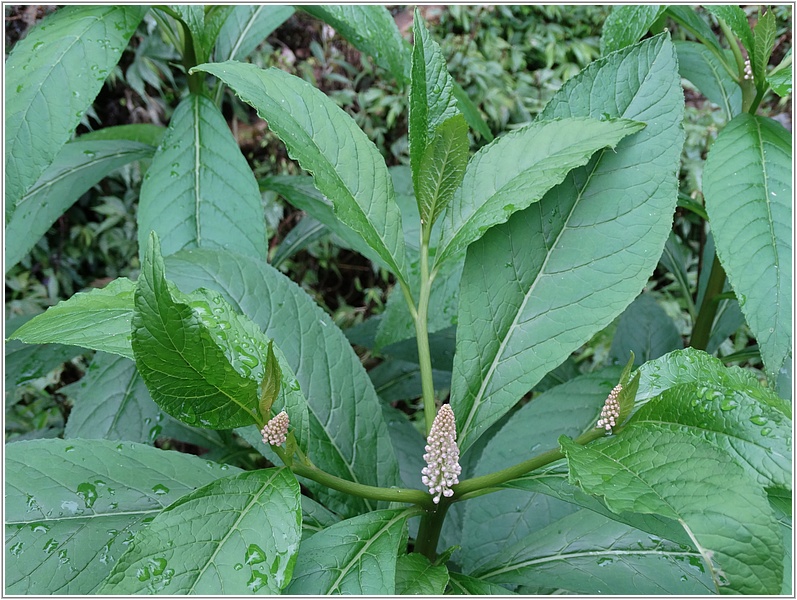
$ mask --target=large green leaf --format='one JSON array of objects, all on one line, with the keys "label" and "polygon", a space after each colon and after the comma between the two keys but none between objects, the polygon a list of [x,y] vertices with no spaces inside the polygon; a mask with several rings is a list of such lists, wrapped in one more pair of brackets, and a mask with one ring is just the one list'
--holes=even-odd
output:
[{"label": "large green leaf", "polygon": [[698,14],[696,7],[681,5],[669,5],[666,11],[667,15],[673,19],[696,37],[702,43],[714,49],[718,54],[722,54],[724,50],[718,40],[711,27],[703,16],[706,13]]},{"label": "large green leaf", "polygon": [[439,596],[443,594],[448,582],[448,572],[445,565],[434,565],[423,555],[416,553],[412,553],[399,556],[396,569],[396,595],[416,595]]},{"label": "large green leaf", "polygon": [[[378,400],[368,376],[344,335],[304,291],[272,267],[249,258],[211,250],[195,250],[178,254],[167,259],[170,277],[184,290],[206,287],[220,291],[231,304],[258,324],[283,352],[307,399],[310,416],[309,456],[320,468],[346,479],[366,484],[388,487],[400,484],[398,469]],[[319,487],[313,490],[329,508],[348,516],[374,509],[376,503]]]},{"label": "large green leaf", "polygon": [[245,58],[278,27],[294,13],[294,8],[289,6],[267,5],[240,5],[234,6],[219,32],[214,51],[215,62]]},{"label": "large green leaf", "polygon": [[614,7],[604,23],[600,42],[601,54],[605,55],[609,53],[626,47],[636,43],[646,34],[651,26],[659,19],[666,9],[666,6],[656,5],[619,5]]},{"label": "large green leaf", "polygon": [[167,255],[184,248],[203,247],[225,248],[265,260],[268,248],[265,220],[257,184],[249,167],[219,110],[204,96],[190,95],[176,108],[163,140],[145,176],[142,186],[138,213],[139,245],[143,254],[150,231],[157,231],[162,241],[163,252]]},{"label": "large green leaf", "polygon": [[195,68],[215,75],[233,89],[240,98],[257,109],[259,115],[268,121],[269,128],[286,144],[290,155],[305,169],[313,174],[316,187],[331,200],[338,218],[358,233],[400,279],[404,277],[404,247],[400,214],[395,202],[392,182],[383,159],[376,147],[349,116],[322,92],[299,78],[274,68],[264,71],[253,65],[230,62],[203,65]]},{"label": "large green leaf", "polygon": [[623,363],[627,361],[631,351],[634,355],[634,364],[638,365],[661,356],[672,350],[683,348],[683,342],[678,330],[673,321],[655,299],[648,294],[643,293],[635,299],[621,315],[610,349],[610,357],[618,363]]},{"label": "large green leaf", "polygon": [[313,594],[318,595],[337,594],[386,595],[395,594],[396,576],[396,564],[403,531],[408,514],[408,509],[375,511],[337,523],[312,536],[301,545],[292,580],[285,592],[291,595]]},{"label": "large green leaf", "polygon": [[10,218],[19,200],[40,177],[70,138],[85,112],[99,92],[107,75],[119,59],[129,39],[149,8],[145,6],[108,6],[68,6],[60,9],[30,31],[26,37],[15,45],[5,64],[5,196],[6,218]]},{"label": "large green leaf", "polygon": [[[645,125],[626,119],[598,120],[603,115],[575,110],[572,115],[548,114],[544,119],[504,135],[481,149],[469,162],[461,185],[456,191],[441,220],[441,232],[435,259],[435,268],[452,257],[460,257],[467,247],[493,226],[506,222],[512,214],[540,200],[547,191],[564,180],[568,172],[587,163],[592,155],[601,148],[614,147],[624,138],[642,129]],[[649,136],[631,138],[642,141]]]},{"label": "large green leaf", "polygon": [[149,123],[138,123],[136,124],[119,125],[107,127],[82,134],[76,141],[90,141],[125,140],[148,145],[154,148],[160,144],[166,131],[165,127]]},{"label": "large green leaf", "polygon": [[733,79],[719,59],[703,44],[686,41],[677,41],[675,44],[678,56],[680,75],[694,84],[704,96],[722,109],[729,120],[741,112],[742,104],[742,93],[741,88]]},{"label": "large green leaf", "polygon": [[792,227],[792,151],[790,134],[773,119],[745,114],[735,117],[722,131],[709,151],[704,171],[704,196],[718,255],[736,294],[747,322],[758,342],[769,379],[773,381],[792,356]]},{"label": "large green leaf", "polygon": [[162,431],[161,422],[164,416],[151,398],[143,379],[139,375],[134,362],[124,357],[101,353],[97,353],[89,368],[72,393],[73,406],[63,434],[65,438],[115,439],[152,444]]},{"label": "large green leaf", "polygon": [[[621,369],[616,366],[602,371],[577,377],[538,396],[509,417],[505,425],[496,432],[485,446],[473,475],[481,476],[506,468],[557,446],[557,438],[563,434],[575,437],[592,427],[607,395],[619,380]],[[489,561],[503,548],[525,538],[530,534],[575,511],[577,507],[550,494],[513,489],[471,499],[465,503],[465,516],[462,534],[461,566],[468,574]]]},{"label": "large green leaf", "polygon": [[746,13],[739,5],[709,5],[704,6],[704,9],[718,18],[726,22],[733,32],[740,40],[752,59],[751,62],[755,60],[754,53],[756,48],[754,42],[753,33],[750,27]]},{"label": "large green leaf", "polygon": [[241,595],[255,593],[278,594],[290,581],[301,537],[301,512],[299,483],[288,469],[268,469],[247,472],[219,479],[181,498],[155,517],[148,527],[137,534],[127,552],[121,557],[110,575],[98,590],[98,594],[160,594]]},{"label": "large green leaf", "polygon": [[[547,373],[621,313],[636,296],[656,266],[669,232],[677,197],[677,169],[683,137],[681,126],[683,99],[673,46],[666,35],[660,35],[597,61],[564,85],[541,114],[541,119],[576,118],[604,116],[648,122],[647,128],[619,142],[615,151],[601,151],[584,167],[570,172],[565,181],[547,193],[540,203],[513,215],[507,223],[494,227],[469,248],[462,278],[456,352],[451,395],[463,451]],[[468,174],[461,189],[472,189]],[[458,205],[456,196],[449,210]]]},{"label": "large green leaf", "polygon": [[506,588],[477,578],[462,574],[451,572],[449,581],[448,590],[448,595],[476,595],[481,596],[496,595],[501,596],[514,594]]},{"label": "large green leaf", "polygon": [[791,450],[792,420],[780,410],[782,403],[771,391],[756,384],[752,387],[727,387],[703,381],[675,385],[644,405],[632,418],[633,423],[650,423],[682,433],[687,432],[710,442],[725,451],[747,470],[750,477],[757,479],[761,485],[791,488],[792,468]]},{"label": "large green leaf", "polygon": [[154,151],[152,146],[130,141],[77,141],[65,144],[37,181],[17,202],[13,218],[6,224],[5,247],[5,266],[6,272],[24,257],[55,222],[79,197],[99,181],[118,168],[130,162],[151,156]]},{"label": "large green leaf", "polygon": [[[10,340],[5,342],[4,353],[5,357],[4,370],[4,376],[6,388],[6,404],[15,396],[11,390],[23,383],[43,377],[64,363],[70,360],[83,352],[82,348],[58,344],[34,345],[28,345],[16,340]],[[30,320],[31,315],[8,318],[5,323],[5,334],[10,337],[21,325]]]},{"label": "large green leaf", "polygon": [[17,339],[30,344],[62,343],[98,350],[133,358],[131,343],[131,323],[135,283],[125,278],[118,278],[110,283],[104,288],[76,294],[69,299],[62,301],[18,328],[9,339]]},{"label": "large green leaf", "polygon": [[779,65],[772,70],[766,79],[775,93],[781,97],[785,97],[792,93],[793,78],[792,59],[792,52],[790,48]]},{"label": "large green leaf", "polygon": [[99,440],[67,440],[53,439],[8,444],[5,449],[5,516],[6,522],[5,593],[41,595],[58,594],[92,595],[125,550],[135,534],[163,509],[185,494],[218,478],[239,471],[235,467],[221,466],[191,455],[164,451],[143,445]]},{"label": "large green leaf", "polygon": [[602,438],[586,446],[578,446],[563,436],[560,443],[567,455],[571,478],[590,493],[601,496],[612,510],[655,514],[679,520],[696,544],[717,591],[723,593],[776,594],[781,590],[783,568],[782,561],[784,549],[777,524],[764,492],[727,453],[697,436],[672,429],[665,424],[644,423],[625,426],[621,435]]},{"label": "large green leaf", "polygon": [[689,547],[657,538],[588,510],[584,509],[552,523],[546,528],[499,550],[488,563],[473,574],[492,582],[526,586],[524,593],[546,593],[557,588],[575,594],[604,594],[646,596],[658,594],[681,595],[707,594],[714,590],[710,579],[707,575],[699,553]]},{"label": "large green leaf", "polygon": [[409,82],[410,52],[398,29],[392,16],[384,6],[374,5],[358,5],[342,4],[340,5],[300,5],[301,9],[330,25],[360,51],[372,57],[379,66],[387,70],[401,83]]}]

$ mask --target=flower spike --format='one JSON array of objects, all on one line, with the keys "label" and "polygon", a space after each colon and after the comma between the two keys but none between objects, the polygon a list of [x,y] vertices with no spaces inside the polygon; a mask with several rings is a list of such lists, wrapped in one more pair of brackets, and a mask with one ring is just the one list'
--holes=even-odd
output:
[{"label": "flower spike", "polygon": [[605,429],[610,435],[613,427],[615,427],[620,416],[620,406],[618,401],[618,397],[623,388],[620,383],[612,389],[605,402],[600,414],[600,418],[597,422],[596,427]]},{"label": "flower spike", "polygon": [[274,446],[280,446],[285,443],[289,425],[289,416],[284,410],[268,421],[261,431],[264,443]]},{"label": "flower spike", "polygon": [[461,472],[461,467],[459,463],[459,451],[456,441],[457,436],[454,413],[449,404],[444,404],[439,410],[432,424],[425,448],[426,453],[423,457],[427,464],[422,470],[422,481],[429,489],[430,494],[434,496],[433,501],[437,504],[442,496],[449,497],[453,495],[452,486],[459,483],[458,476]]}]

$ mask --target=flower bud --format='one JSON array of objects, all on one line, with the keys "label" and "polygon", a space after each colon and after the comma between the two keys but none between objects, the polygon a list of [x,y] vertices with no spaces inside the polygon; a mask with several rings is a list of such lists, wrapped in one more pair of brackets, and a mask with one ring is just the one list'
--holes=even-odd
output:
[{"label": "flower bud", "polygon": [[422,481],[429,489],[435,503],[439,503],[441,496],[449,497],[453,495],[452,486],[459,483],[458,476],[461,472],[461,467],[459,463],[459,451],[456,441],[456,432],[455,417],[450,405],[444,404],[439,410],[434,420],[427,439],[426,452],[423,457],[427,464],[422,470]]},{"label": "flower bud", "polygon": [[261,431],[264,443],[274,446],[280,446],[285,443],[289,425],[289,418],[286,412],[282,411],[274,417],[268,421]]},{"label": "flower bud", "polygon": [[622,385],[618,384],[613,389],[608,396],[600,413],[600,419],[597,421],[596,428],[603,428],[611,434],[612,428],[616,426],[620,415],[620,406],[617,398],[622,390]]}]

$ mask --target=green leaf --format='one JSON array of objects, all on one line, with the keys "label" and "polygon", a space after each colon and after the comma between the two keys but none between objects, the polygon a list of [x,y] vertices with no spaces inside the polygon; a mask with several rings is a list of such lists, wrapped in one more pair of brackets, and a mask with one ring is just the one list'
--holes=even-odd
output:
[{"label": "green leaf", "polygon": [[505,596],[514,594],[506,588],[474,577],[454,572],[449,572],[450,577],[447,594],[454,595],[476,595],[481,596],[494,595]]},{"label": "green leaf", "polygon": [[152,444],[162,431],[163,414],[152,400],[144,382],[132,361],[124,357],[101,353],[97,353],[85,375],[67,394],[73,398],[73,406],[64,431],[64,438],[79,438],[124,440]]},{"label": "green leaf", "polygon": [[[648,121],[647,128],[618,143],[614,152],[600,151],[587,166],[570,172],[565,181],[548,192],[539,204],[515,214],[505,224],[494,227],[480,240],[470,246],[462,276],[456,351],[450,400],[457,418],[460,448],[463,452],[547,373],[620,314],[637,295],[656,266],[666,240],[677,197],[677,170],[683,138],[681,127],[683,100],[673,46],[664,34],[595,62],[563,86],[539,117],[543,119],[599,116],[607,112],[609,117]],[[480,184],[466,175],[461,191]],[[547,122],[543,126],[568,123],[564,120]],[[500,155],[522,156],[519,151]],[[449,210],[459,205],[456,197]]]},{"label": "green leaf", "polygon": [[488,125],[482,116],[478,108],[468,96],[460,84],[454,81],[453,92],[458,104],[458,107],[464,116],[470,128],[481,135],[487,142],[493,141],[494,137]]},{"label": "green leaf", "polygon": [[[7,406],[14,394],[9,392],[23,383],[43,377],[64,363],[81,354],[83,350],[77,347],[57,344],[37,345],[28,345],[16,340],[12,340],[5,343],[5,352],[4,375],[7,393],[6,400]],[[21,325],[30,320],[34,315],[26,315],[7,319],[5,323],[5,333],[10,337]]]},{"label": "green leaf", "polygon": [[661,356],[670,351],[683,348],[683,342],[679,332],[673,321],[655,299],[648,294],[643,293],[638,296],[621,315],[609,353],[610,357],[618,362],[627,361],[630,351],[635,355],[634,364],[638,365]]},{"label": "green leaf", "polygon": [[399,279],[404,279],[404,248],[400,214],[395,202],[392,182],[383,159],[375,146],[349,116],[324,94],[303,80],[274,68],[264,71],[250,64],[228,62],[204,65],[194,68],[215,75],[235,91],[239,98],[255,107],[261,117],[267,120],[270,128],[287,146],[290,156],[313,175],[316,188],[331,200],[337,217],[360,235]]},{"label": "green leaf", "polygon": [[781,590],[783,545],[778,528],[765,494],[725,452],[696,436],[653,423],[627,425],[620,435],[600,439],[586,446],[579,446],[564,437],[559,439],[568,459],[571,479],[591,494],[603,496],[608,506],[616,512],[627,511],[655,514],[679,520],[698,548],[717,591],[723,593],[776,594]]},{"label": "green leaf", "polygon": [[214,51],[214,62],[222,62],[227,60],[242,59],[250,55],[255,48],[294,13],[294,8],[290,6],[262,5],[240,5],[234,6],[219,32]]},{"label": "green leaf", "polygon": [[307,213],[327,227],[340,241],[343,245],[358,252],[373,262],[388,268],[386,264],[375,250],[370,247],[352,228],[345,224],[336,216],[331,202],[314,187],[312,178],[307,176],[271,176],[261,181],[261,187],[266,190],[271,190],[279,194],[295,207]]},{"label": "green leaf", "polygon": [[[538,396],[513,414],[486,444],[473,474],[478,477],[506,468],[552,448],[556,448],[558,436],[564,434],[575,438],[593,427],[608,394],[617,383],[621,372],[620,367],[611,367],[602,371],[577,377]],[[578,507],[548,494],[512,489],[474,498],[465,503],[465,517],[462,532],[461,566],[470,573],[491,559],[503,548],[525,538],[530,534],[575,511]]]},{"label": "green leaf", "polygon": [[312,500],[306,496],[301,495],[302,511],[302,541],[312,536],[330,526],[340,521],[340,518],[320,504]]},{"label": "green leaf", "polygon": [[240,595],[256,593],[277,594],[290,582],[301,535],[300,486],[289,470],[284,468],[252,471],[218,479],[184,496],[157,515],[147,528],[137,534],[127,552],[121,557],[110,575],[98,590],[98,594],[159,594]]},{"label": "green leaf", "polygon": [[85,112],[99,92],[109,71],[113,68],[147,10],[147,6],[69,6],[61,8],[44,20],[15,45],[5,64],[5,88],[7,92],[5,106],[5,196],[6,220],[10,219],[18,201],[41,176],[70,138]]},{"label": "green leaf", "polygon": [[402,37],[394,20],[386,7],[377,5],[344,5],[300,5],[299,8],[330,25],[356,48],[374,59],[377,65],[387,70],[401,83],[409,82],[410,52],[408,46]]},{"label": "green leaf", "polygon": [[125,278],[118,278],[110,283],[104,288],[78,293],[67,300],[62,301],[18,328],[9,339],[17,339],[29,344],[60,343],[98,350],[133,358],[131,343],[131,323],[135,283]]},{"label": "green leaf", "polygon": [[75,141],[64,145],[36,183],[17,202],[15,212],[6,226],[5,246],[6,250],[5,263],[6,272],[23,258],[64,212],[74,204],[85,192],[116,169],[133,161],[151,157],[154,147],[130,141]]},{"label": "green leaf", "polygon": [[792,59],[791,48],[786,55],[780,64],[771,71],[767,78],[767,80],[775,93],[781,97],[785,97],[792,93]]},{"label": "green leaf", "polygon": [[[403,400],[412,400],[421,397],[422,392],[420,368],[417,363],[396,359],[388,358],[368,372],[376,392],[384,402],[391,403]],[[432,373],[435,389],[439,390],[450,387],[451,372],[433,369]]]},{"label": "green leaf", "polygon": [[735,82],[719,59],[703,44],[685,41],[675,41],[678,58],[680,75],[694,84],[704,96],[723,110],[728,121],[739,114],[742,108],[742,94],[740,86]]},{"label": "green leaf", "polygon": [[551,593],[547,590],[559,588],[575,594],[611,594],[645,596],[657,594],[680,595],[706,594],[713,591],[711,579],[706,575],[700,554],[691,548],[648,535],[591,511],[583,509],[552,523],[546,528],[500,550],[489,563],[474,573],[481,578],[500,583],[526,586],[524,593]]},{"label": "green leaf", "polygon": [[666,14],[693,34],[702,43],[714,49],[719,54],[723,54],[724,50],[720,44],[710,25],[706,21],[696,10],[694,7],[681,5],[671,5],[667,7]]},{"label": "green leaf", "polygon": [[5,592],[9,594],[48,595],[53,594],[93,594],[139,530],[164,508],[185,494],[218,478],[239,471],[235,467],[221,466],[188,454],[162,451],[148,446],[99,440],[68,440],[52,439],[7,444],[5,451],[5,512],[6,524]]},{"label": "green leaf", "polygon": [[793,538],[792,515],[792,510],[793,502],[791,493],[786,493],[781,490],[777,490],[768,493],[769,500],[780,526],[785,550],[783,563],[784,567],[783,587],[780,594],[789,596],[792,592],[792,572],[794,568],[792,549]]},{"label": "green leaf", "polygon": [[[307,399],[310,416],[309,456],[318,467],[328,472],[355,482],[385,487],[399,485],[398,469],[378,400],[368,376],[344,335],[322,309],[298,286],[272,267],[249,258],[211,250],[195,250],[170,257],[167,261],[170,277],[184,290],[206,287],[220,291],[231,304],[254,321],[285,355],[287,368],[294,369],[299,384]],[[375,502],[331,491],[321,485],[312,488],[317,498],[329,508],[348,516],[375,509]]]},{"label": "green leaf", "polygon": [[83,134],[75,141],[87,141],[126,140],[148,145],[154,148],[160,144],[166,131],[165,127],[148,123],[141,123],[137,124],[119,125],[100,129]]},{"label": "green leaf", "polygon": [[221,30],[233,11],[234,6],[215,5],[204,7],[205,14],[204,21],[204,28],[201,38],[201,53],[196,53],[196,63],[209,61]]},{"label": "green leaf", "polygon": [[456,190],[462,181],[468,160],[468,130],[466,121],[461,114],[451,118],[435,129],[418,165],[417,188],[417,199],[422,222],[430,227],[450,202]]},{"label": "green leaf", "polygon": [[783,127],[771,119],[745,114],[738,116],[723,129],[709,151],[704,171],[704,196],[718,255],[736,294],[748,324],[759,343],[768,378],[773,381],[792,356],[792,289],[791,169],[792,163],[791,137]]},{"label": "green leaf", "polygon": [[260,385],[259,412],[264,421],[269,421],[271,408],[279,393],[281,385],[282,376],[278,362],[273,350],[273,340],[268,344],[268,349],[264,369],[264,373]]},{"label": "green leaf", "polygon": [[139,245],[143,254],[150,231],[156,231],[161,238],[164,255],[168,255],[184,248],[207,247],[223,248],[265,260],[268,251],[266,227],[259,190],[253,175],[222,115],[212,102],[203,96],[189,95],[175,110],[163,140],[142,183],[138,215]]},{"label": "green leaf", "polygon": [[284,592],[291,595],[313,594],[317,595],[338,594],[377,595],[390,595],[395,593],[396,579],[396,563],[400,544],[408,513],[407,509],[375,511],[337,523],[312,536],[301,545],[292,580]]},{"label": "green leaf", "polygon": [[330,232],[326,225],[309,215],[305,215],[288,233],[283,239],[272,256],[270,264],[277,268],[294,255],[314,243],[328,236]]},{"label": "green leaf", "polygon": [[752,387],[727,387],[704,381],[675,385],[648,402],[633,416],[631,422],[639,424],[650,423],[682,433],[688,433],[710,442],[728,453],[755,479],[763,486],[791,487],[792,462],[791,457],[792,420],[780,410],[783,403],[774,393],[756,384]]},{"label": "green leaf", "polygon": [[[435,269],[451,258],[460,256],[471,243],[479,239],[492,226],[506,222],[512,214],[540,200],[547,191],[564,180],[569,171],[588,162],[591,156],[602,148],[615,147],[620,140],[642,129],[644,124],[624,119],[601,121],[587,114],[561,119],[558,114],[556,120],[542,120],[506,134],[479,150],[469,162],[461,185],[456,191],[441,220],[441,233],[435,260]],[[508,155],[516,158],[511,161],[506,160]]]},{"label": "green leaf", "polygon": [[766,84],[767,68],[775,43],[777,23],[774,14],[771,10],[767,10],[764,14],[760,16],[753,32],[755,48],[753,52],[752,68],[756,87],[760,90],[766,89]]},{"label": "green leaf", "polygon": [[656,5],[627,5],[613,7],[603,26],[600,43],[602,56],[636,43],[646,34],[651,26],[659,19],[666,9],[666,6]]},{"label": "green leaf", "polygon": [[412,553],[399,556],[396,568],[396,582],[395,595],[417,595],[438,596],[442,595],[448,583],[448,569],[443,565],[432,565],[427,557],[417,553]]},{"label": "green leaf", "polygon": [[748,22],[747,16],[742,8],[737,5],[705,5],[703,8],[717,18],[723,20],[730,27],[732,31],[739,39],[752,58],[751,62],[756,60],[754,55],[755,49],[753,33]]}]

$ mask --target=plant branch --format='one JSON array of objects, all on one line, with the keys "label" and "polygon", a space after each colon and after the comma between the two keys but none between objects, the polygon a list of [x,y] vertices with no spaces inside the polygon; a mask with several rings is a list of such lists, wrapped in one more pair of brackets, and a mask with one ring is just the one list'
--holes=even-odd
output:
[{"label": "plant branch", "polygon": [[718,296],[722,293],[726,277],[725,271],[715,252],[714,259],[701,306],[694,324],[690,342],[690,346],[697,349],[705,350],[707,347],[718,306]]},{"label": "plant branch", "polygon": [[415,324],[421,380],[426,432],[428,436],[436,413],[436,408],[434,398],[434,388],[428,332],[428,311],[431,286],[433,279],[429,273],[429,242],[431,226],[423,225],[421,234],[420,279],[420,294],[417,314],[415,318]]},{"label": "plant branch", "polygon": [[422,554],[428,558],[430,562],[434,562],[436,558],[436,551],[444,519],[451,502],[444,498],[434,510],[428,510],[422,514],[414,549],[415,552]]}]

